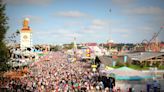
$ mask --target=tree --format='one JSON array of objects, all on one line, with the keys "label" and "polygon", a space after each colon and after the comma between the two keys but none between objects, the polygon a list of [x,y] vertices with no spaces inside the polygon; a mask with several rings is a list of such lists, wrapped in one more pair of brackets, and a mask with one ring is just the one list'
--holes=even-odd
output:
[{"label": "tree", "polygon": [[71,49],[74,47],[74,43],[72,42],[69,44],[64,44],[64,49],[68,49],[66,50]]},{"label": "tree", "polygon": [[7,32],[8,28],[7,22],[8,18],[5,13],[5,4],[3,4],[2,0],[0,0],[0,70],[6,70],[8,66],[7,64],[8,58],[8,50],[4,41],[6,32]]},{"label": "tree", "polygon": [[119,58],[116,62],[116,66],[121,67],[125,65],[124,62],[122,62]]},{"label": "tree", "polygon": [[16,44],[18,40],[17,39],[19,34],[20,36],[20,31],[19,30],[15,30],[17,31],[13,33],[8,37],[7,42]]},{"label": "tree", "polygon": [[131,64],[128,60],[125,64],[127,67],[131,66]]},{"label": "tree", "polygon": [[62,49],[62,47],[58,45],[54,46],[52,46],[50,47],[51,51],[58,51]]}]

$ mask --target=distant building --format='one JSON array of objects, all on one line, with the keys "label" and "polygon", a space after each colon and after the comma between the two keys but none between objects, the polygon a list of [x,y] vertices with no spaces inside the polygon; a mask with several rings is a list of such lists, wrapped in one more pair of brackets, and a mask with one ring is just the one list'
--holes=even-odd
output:
[{"label": "distant building", "polygon": [[126,54],[131,60],[132,63],[137,64],[144,64],[152,66],[150,65],[155,64],[159,63],[160,65],[164,65],[164,53],[160,52],[137,52],[133,53],[130,53]]},{"label": "distant building", "polygon": [[135,52],[145,52],[146,50],[146,48],[144,47],[135,47]]},{"label": "distant building", "polygon": [[98,46],[98,44],[96,43],[82,43],[82,46]]},{"label": "distant building", "polygon": [[164,43],[160,43],[160,48],[164,48]]},{"label": "distant building", "polygon": [[164,52],[132,52],[128,53],[123,54],[125,55],[120,55],[104,56],[100,56],[98,57],[101,63],[103,63],[105,65],[112,66],[112,64],[115,60],[115,62],[119,60],[120,61],[125,63],[126,62],[131,62],[133,64],[139,64],[139,65],[141,64],[150,66],[158,64],[160,65],[164,65]]},{"label": "distant building", "polygon": [[102,55],[104,56],[100,56],[98,57],[100,61],[100,63],[105,65],[106,66],[111,66],[109,67],[115,66],[117,61],[126,63],[127,62],[129,61],[130,63],[131,59],[126,55],[110,55],[112,56],[106,55]]},{"label": "distant building", "polygon": [[21,50],[23,50],[27,48],[31,48],[32,46],[32,31],[29,26],[29,19],[27,18],[25,18],[23,22],[23,27],[20,32],[20,44]]},{"label": "distant building", "polygon": [[82,46],[84,46],[90,48],[92,53],[94,53],[95,56],[102,56],[103,54],[102,48],[101,50],[97,43],[83,43]]},{"label": "distant building", "polygon": [[161,43],[160,46],[161,49],[160,52],[164,52],[164,43]]},{"label": "distant building", "polygon": [[106,66],[108,66],[112,67],[113,65],[114,58],[113,60],[112,57],[104,55],[105,56],[99,56],[98,58],[100,61],[100,63]]}]

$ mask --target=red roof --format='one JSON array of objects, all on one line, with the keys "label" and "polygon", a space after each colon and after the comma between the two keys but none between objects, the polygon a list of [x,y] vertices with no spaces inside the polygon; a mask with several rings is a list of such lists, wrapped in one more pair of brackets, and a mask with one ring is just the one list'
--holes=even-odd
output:
[{"label": "red roof", "polygon": [[160,47],[164,47],[164,43],[160,43]]},{"label": "red roof", "polygon": [[85,43],[85,46],[97,46],[97,43]]}]

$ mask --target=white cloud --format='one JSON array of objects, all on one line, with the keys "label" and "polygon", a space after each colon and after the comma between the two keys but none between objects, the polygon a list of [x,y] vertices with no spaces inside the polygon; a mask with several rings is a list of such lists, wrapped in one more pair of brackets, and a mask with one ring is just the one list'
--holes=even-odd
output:
[{"label": "white cloud", "polygon": [[40,16],[27,15],[23,15],[25,16],[21,16],[23,17],[18,20],[15,20],[19,23],[17,24],[22,24],[22,23],[25,18],[29,18],[29,23],[30,21],[29,25],[33,24],[37,24],[37,25],[41,23],[43,23],[44,19]]},{"label": "white cloud", "polygon": [[27,15],[26,15],[22,17],[25,18],[29,18],[31,22],[32,22],[35,23],[33,22],[39,23],[43,22],[43,18],[40,16]]},{"label": "white cloud", "polygon": [[62,34],[67,37],[73,37],[71,38],[76,37],[80,37],[81,35],[77,33],[69,33],[65,34]]},{"label": "white cloud", "polygon": [[124,33],[123,34],[131,32],[129,31],[131,30],[124,28],[115,28],[117,29],[113,29],[112,32],[113,33],[120,34]]},{"label": "white cloud", "polygon": [[125,9],[125,13],[130,14],[137,15],[135,14],[140,15],[148,15],[146,14],[155,15],[162,15],[160,14],[164,15],[164,9],[162,9],[159,7],[136,7],[138,8],[133,8],[126,10]]},{"label": "white cloud", "polygon": [[61,27],[61,29],[57,29],[44,31],[36,31],[32,33],[36,35],[36,36],[40,36],[53,37],[67,37],[65,38],[70,37],[77,37],[82,36],[80,34],[73,32],[73,30],[62,29]]},{"label": "white cloud", "polygon": [[3,0],[4,2],[5,3],[15,5],[19,5],[22,4],[20,5],[24,4],[23,5],[27,4],[34,5],[45,5],[49,4],[54,0]]},{"label": "white cloud", "polygon": [[[72,40],[74,38],[72,37],[77,37],[79,39],[84,39],[81,37],[85,37],[87,35],[94,36],[94,38],[96,38],[95,35],[99,35],[100,32],[101,34],[101,30],[105,28],[105,27],[108,22],[107,22],[104,20],[99,19],[95,19],[91,21],[89,26],[88,27],[84,26],[79,30],[77,31],[71,29],[65,28],[57,28],[59,29],[54,28],[53,30],[49,30],[45,31],[44,30],[36,31],[32,34],[34,34],[34,36],[38,37],[38,35],[41,40],[41,38],[45,38],[49,39],[49,37],[56,39],[63,38],[61,39],[65,39],[69,40],[68,39]],[[72,24],[77,24],[78,26],[79,22],[72,22]]]},{"label": "white cloud", "polygon": [[87,27],[84,27],[85,34],[86,33],[95,33],[99,31],[103,31],[102,30],[104,31],[108,24],[108,22],[104,20],[98,19],[94,19],[93,21],[92,19],[91,25]]},{"label": "white cloud", "polygon": [[154,32],[154,29],[151,27],[146,26],[139,29],[141,30],[141,31],[146,33],[150,33]]},{"label": "white cloud", "polygon": [[106,22],[102,20],[98,19],[94,19],[96,20],[93,20],[92,25],[98,26],[102,26],[106,25]]},{"label": "white cloud", "polygon": [[113,0],[111,1],[115,4],[122,5],[126,5],[130,4],[136,0]]},{"label": "white cloud", "polygon": [[85,28],[81,30],[81,33],[88,34],[88,33],[91,34],[95,33],[96,30],[89,28]]},{"label": "white cloud", "polygon": [[86,13],[85,13],[78,11],[61,11],[63,12],[58,12],[54,14],[55,16],[64,17],[75,18],[88,17],[92,17]]},{"label": "white cloud", "polygon": [[78,21],[79,22],[75,21],[77,22],[73,21],[70,21],[72,22],[68,22],[64,23],[65,28],[66,27],[70,27],[79,26],[79,28],[82,24],[82,23]]},{"label": "white cloud", "polygon": [[122,37],[127,38],[130,36],[127,34],[121,34]]}]

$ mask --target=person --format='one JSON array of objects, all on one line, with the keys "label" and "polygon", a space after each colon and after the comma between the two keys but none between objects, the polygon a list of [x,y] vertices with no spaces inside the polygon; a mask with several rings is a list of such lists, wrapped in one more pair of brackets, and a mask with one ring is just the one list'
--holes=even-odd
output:
[{"label": "person", "polygon": [[[86,69],[82,67],[87,65],[87,64],[83,62],[69,63],[67,62],[66,58],[67,56],[62,54],[62,53],[57,52],[55,53],[54,54],[52,53],[48,55],[53,57],[48,61],[44,61],[44,60],[46,57],[47,56],[43,56],[38,62],[34,62],[36,63],[32,65],[34,66],[29,66],[29,71],[26,75],[26,76],[17,81],[11,82],[11,90],[9,91],[12,91],[12,89],[16,90],[18,89],[17,85],[21,84],[22,90],[27,91],[37,92],[42,90],[50,92],[48,91],[50,90],[55,91],[59,91],[59,90],[63,92],[64,90],[67,91],[69,90],[70,92],[75,91],[79,91],[84,90],[82,91],[87,92],[91,90],[91,89],[94,90],[97,85],[97,92],[100,88],[104,88],[104,84],[105,80],[101,82],[101,87],[98,82],[98,79],[94,78],[94,77],[99,75],[96,73],[94,74],[90,69]],[[4,83],[1,84],[5,85]],[[109,88],[108,89],[109,91]]]},{"label": "person", "polygon": [[117,89],[117,92],[121,92],[121,88],[119,86]]},{"label": "person", "polygon": [[105,92],[111,92],[113,91],[110,91],[108,87],[106,87],[105,90]]},{"label": "person", "polygon": [[150,92],[151,84],[149,80],[147,83],[147,92]]},{"label": "person", "polygon": [[132,92],[132,88],[131,86],[128,90],[128,92]]},{"label": "person", "polygon": [[104,85],[102,81],[100,81],[99,84],[101,90],[104,89]]},{"label": "person", "polygon": [[109,77],[109,90],[112,91],[114,86],[115,86],[115,79],[111,77]]},{"label": "person", "polygon": [[117,92],[116,85],[115,87],[114,85],[113,90],[112,92]]},{"label": "person", "polygon": [[110,92],[112,92],[113,88],[113,81],[110,77],[109,80],[109,88]]},{"label": "person", "polygon": [[156,80],[154,80],[153,86],[154,92],[157,92],[158,88],[158,81]]}]

